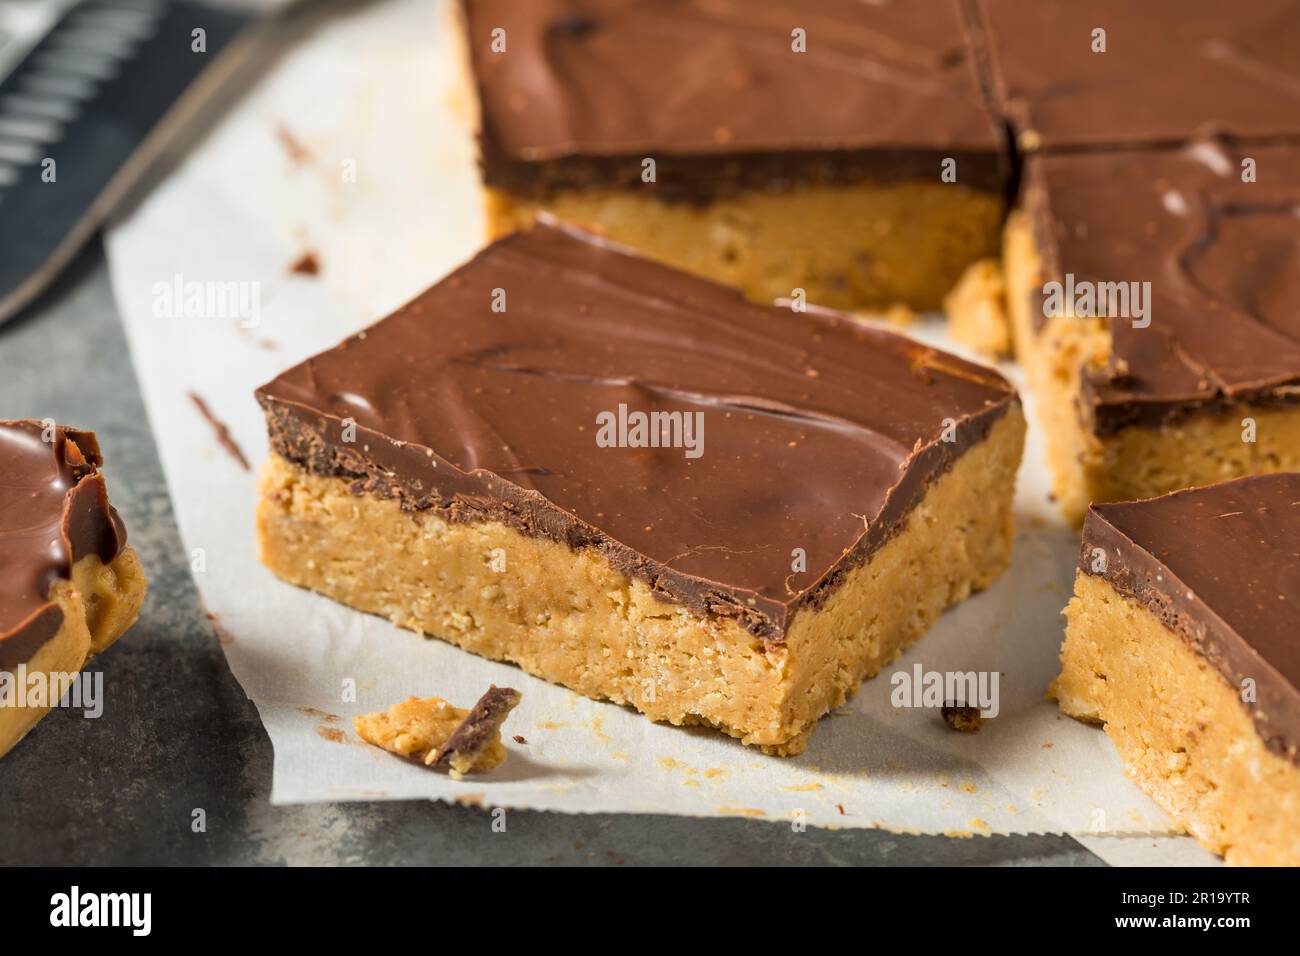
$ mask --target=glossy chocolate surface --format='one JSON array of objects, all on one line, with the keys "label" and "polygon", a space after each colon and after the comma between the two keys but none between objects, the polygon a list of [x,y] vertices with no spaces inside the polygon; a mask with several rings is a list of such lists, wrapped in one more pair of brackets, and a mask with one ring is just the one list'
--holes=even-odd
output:
[{"label": "glossy chocolate surface", "polygon": [[[1081,568],[1108,581],[1116,590],[1143,603],[1227,679],[1234,688],[1242,688],[1247,679],[1254,682],[1255,701],[1248,705],[1258,731],[1271,749],[1300,763],[1300,473],[1249,477],[1140,502],[1094,505],[1085,519]],[[1105,568],[1097,570],[1094,548],[1104,552]]]},{"label": "glossy chocolate surface", "polygon": [[[1087,371],[1084,382],[1084,413],[1097,433],[1110,434],[1129,424],[1156,424],[1199,408],[1223,406],[1233,402],[1292,403],[1300,399],[1300,147],[1231,147],[1213,140],[1202,140],[1176,150],[1034,156],[1028,164],[1026,205],[1033,218],[1046,281],[1128,282],[1150,282],[1149,325],[1139,328],[1134,315],[1110,317],[1113,359],[1107,367]],[[1253,160],[1255,182],[1243,182],[1244,160]]]},{"label": "glossy chocolate surface", "polygon": [[[870,176],[939,178],[941,157],[958,157],[958,181],[996,189],[1002,166],[1003,132],[986,108],[960,0],[820,0],[816,5],[775,0],[470,0],[464,4],[467,38],[482,110],[483,165],[487,184],[527,193],[600,184],[644,185],[667,197],[704,198],[734,186],[774,187],[788,181],[841,182]],[[656,183],[641,182],[643,157],[657,159]],[[806,49],[796,53],[796,31],[802,30]]]},{"label": "glossy chocolate surface", "polygon": [[[980,35],[1000,108],[1016,126],[1046,150],[1178,144],[1208,133],[1223,134],[1243,140],[1300,139],[1300,6],[1293,0],[1252,0],[1247,4],[1210,0],[976,0],[982,16]],[[1105,30],[1105,52],[1094,52],[1094,30]]]},{"label": "glossy chocolate surface", "polygon": [[62,612],[50,599],[51,588],[58,579],[69,579],[73,562],[93,553],[107,564],[125,548],[126,532],[117,512],[109,505],[102,476],[97,470],[102,461],[94,433],[33,421],[0,421],[0,668],[10,668],[28,660],[62,625]]},{"label": "glossy chocolate surface", "polygon": [[[779,640],[794,609],[824,593],[891,535],[937,476],[980,440],[1017,397],[997,373],[839,314],[752,305],[731,289],[622,252],[584,233],[542,225],[498,242],[393,315],[259,389],[275,451],[313,472],[352,479],[355,493],[396,497],[411,511],[432,509],[450,520],[492,520],[578,548],[592,548],[663,597],[702,613],[734,614],[757,635]],[[675,412],[703,419],[703,453],[691,458],[684,447],[600,447],[597,418],[622,406],[630,412]]]}]

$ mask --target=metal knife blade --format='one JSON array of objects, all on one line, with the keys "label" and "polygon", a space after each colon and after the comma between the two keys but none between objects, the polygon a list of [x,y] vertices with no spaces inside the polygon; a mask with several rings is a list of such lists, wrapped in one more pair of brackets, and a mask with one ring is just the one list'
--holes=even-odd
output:
[{"label": "metal knife blade", "polygon": [[[5,29],[6,20],[0,16],[0,70],[7,54],[17,63],[0,80],[0,324],[13,317],[58,275],[155,158],[170,133],[248,52],[251,25],[260,18],[259,10],[193,0],[60,0],[42,4],[49,22],[33,42],[32,15],[27,18],[26,33]],[[32,4],[0,0],[0,14],[20,12]]]}]

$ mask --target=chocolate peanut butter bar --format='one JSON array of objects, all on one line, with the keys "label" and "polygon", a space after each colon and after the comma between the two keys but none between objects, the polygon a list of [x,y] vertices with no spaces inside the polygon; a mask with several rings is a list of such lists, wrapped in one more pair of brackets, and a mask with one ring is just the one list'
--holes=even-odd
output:
[{"label": "chocolate peanut butter bar", "polygon": [[944,608],[994,581],[1007,566],[1011,540],[1011,498],[1025,430],[1018,397],[998,374],[837,313],[752,305],[734,290],[634,255],[585,233],[540,225],[499,241],[384,321],[281,375],[256,393],[267,414],[272,454],[264,469],[258,521],[263,561],[283,579],[592,696],[632,705],[656,720],[712,726],[776,753],[799,753],[816,721],[921,635]]},{"label": "chocolate peanut butter bar", "polygon": [[94,433],[35,421],[0,421],[0,756],[4,755],[44,716],[91,657],[107,648],[135,621],[146,589],[143,571],[127,541],[123,522],[107,500],[98,445]]},{"label": "chocolate peanut butter bar", "polygon": [[1300,255],[1300,147],[1232,147],[1214,140],[1200,140],[1175,150],[1033,156],[1027,166],[1025,208],[1007,227],[1007,297],[1016,349],[1037,400],[1054,476],[1054,489],[1068,517],[1079,522],[1089,502],[1132,500],[1255,473],[1300,470],[1300,288],[1294,279]]},{"label": "chocolate peanut butter bar", "polygon": [[1132,778],[1208,848],[1239,864],[1300,865],[1300,473],[1245,478],[1140,502],[1093,506],[1088,512],[1074,597],[1066,610],[1068,626],[1061,656],[1062,672],[1052,690],[1067,715],[1104,723]]},{"label": "chocolate peanut butter bar", "polygon": [[898,304],[934,309],[970,262],[997,253],[1006,165],[1003,131],[986,107],[960,0],[823,0],[817,4],[740,0],[464,0],[464,30],[481,111],[481,162],[492,233],[498,236],[532,221],[539,209],[598,230],[667,263],[735,285],[765,304],[803,289],[810,301],[840,309]]},{"label": "chocolate peanut butter bar", "polygon": [[1209,131],[1241,141],[1300,140],[1300,5],[1294,0],[1256,0],[1242,5],[1213,0],[1091,0],[1085,4],[1072,0],[976,0],[981,14],[977,34],[986,53],[997,104],[1014,126],[1023,149],[1071,150],[1183,144]]}]

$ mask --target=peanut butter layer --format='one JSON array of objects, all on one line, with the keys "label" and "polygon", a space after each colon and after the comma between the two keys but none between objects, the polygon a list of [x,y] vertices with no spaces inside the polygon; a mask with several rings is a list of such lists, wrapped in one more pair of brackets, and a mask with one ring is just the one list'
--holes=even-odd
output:
[{"label": "peanut butter layer", "polygon": [[810,302],[827,307],[851,309],[889,308],[902,303],[917,309],[936,309],[970,262],[996,253],[1003,217],[1003,197],[988,191],[938,179],[938,164],[923,178],[888,182],[868,181],[837,185],[802,184],[786,189],[752,188],[702,204],[666,202],[639,188],[576,188],[558,192],[538,202],[493,187],[486,192],[489,229],[494,238],[529,226],[543,214],[585,227],[666,264],[737,287],[753,301],[765,304],[800,293]]},{"label": "peanut butter layer", "polygon": [[[28,659],[4,668],[14,680],[0,689],[0,757],[9,751],[46,713],[93,657],[108,648],[136,621],[147,587],[144,571],[133,549],[127,547],[106,565],[95,554],[88,554],[73,564],[69,578],[56,578],[48,598],[59,619],[59,625]],[[23,683],[30,687],[34,679],[50,690],[40,701],[32,701],[30,693],[16,700],[9,696]]]}]

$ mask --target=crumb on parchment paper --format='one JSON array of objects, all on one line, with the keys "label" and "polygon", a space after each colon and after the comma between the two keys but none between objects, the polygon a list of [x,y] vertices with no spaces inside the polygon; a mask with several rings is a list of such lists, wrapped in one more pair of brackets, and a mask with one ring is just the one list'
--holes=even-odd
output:
[{"label": "crumb on parchment paper", "polygon": [[953,702],[944,703],[941,712],[944,720],[953,731],[972,733],[980,731],[983,719],[979,708]]}]

